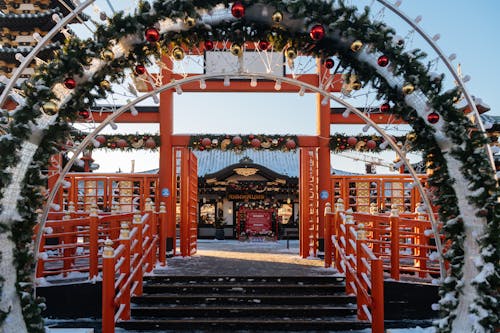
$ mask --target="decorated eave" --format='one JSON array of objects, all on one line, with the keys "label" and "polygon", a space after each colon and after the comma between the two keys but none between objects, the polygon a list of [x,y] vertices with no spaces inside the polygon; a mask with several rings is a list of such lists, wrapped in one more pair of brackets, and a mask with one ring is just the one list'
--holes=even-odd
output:
[{"label": "decorated eave", "polygon": [[230,165],[222,169],[217,172],[211,174],[207,174],[203,177],[200,178],[204,179],[207,183],[218,181],[222,181],[234,175],[237,175],[245,177],[256,175],[260,175],[270,181],[277,181],[282,184],[294,182],[294,183],[298,182],[296,177],[291,177],[277,173],[270,169],[266,167],[259,164],[255,163],[249,157],[245,157],[240,160],[240,163]]},{"label": "decorated eave", "polygon": [[56,23],[52,19],[52,15],[60,12],[60,8],[54,8],[43,12],[35,13],[23,13],[19,14],[11,13],[0,15],[0,26],[7,29],[17,31],[26,31],[31,30],[36,27],[37,28],[44,31],[49,31]]},{"label": "decorated eave", "polygon": [[[30,53],[33,47],[29,46],[24,46],[20,47],[0,47],[0,60],[2,60],[10,63],[14,62],[18,63],[18,60],[14,58],[17,53],[21,53],[22,55],[26,55]],[[53,51],[61,48],[61,42],[55,42],[43,47],[39,53],[38,53],[37,57],[41,59],[47,59],[53,56]]]}]

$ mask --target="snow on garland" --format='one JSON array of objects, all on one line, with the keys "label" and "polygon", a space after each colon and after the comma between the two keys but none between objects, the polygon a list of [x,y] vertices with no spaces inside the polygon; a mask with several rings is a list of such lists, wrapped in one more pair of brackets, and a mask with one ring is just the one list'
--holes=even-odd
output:
[{"label": "snow on garland", "polygon": [[[275,51],[282,51],[289,56],[300,53],[326,59],[335,55],[348,76],[359,87],[368,83],[377,88],[379,97],[395,106],[393,112],[413,126],[416,136],[412,147],[424,151],[424,159],[434,171],[428,182],[435,188],[435,203],[439,208],[440,219],[447,222],[443,229],[448,245],[446,256],[450,263],[449,277],[442,283],[440,309],[443,317],[437,324],[440,331],[450,332],[463,324],[465,330],[478,332],[493,331],[499,320],[499,275],[500,243],[498,189],[483,148],[485,140],[466,117],[455,109],[452,101],[461,93],[456,90],[442,92],[442,77],[429,72],[422,61],[426,55],[418,50],[406,52],[393,30],[381,22],[370,22],[368,9],[361,13],[339,1],[323,1],[315,0],[283,1],[267,0],[242,2],[248,9],[248,15],[238,19],[227,17],[202,20],[202,14],[207,14],[217,5],[228,7],[228,2],[211,0],[197,1],[170,1],[142,2],[134,15],[117,14],[105,25],[98,27],[95,39],[81,40],[75,37],[68,40],[54,60],[41,66],[31,80],[24,84],[25,103],[19,107],[8,130],[10,134],[0,137],[0,151],[14,152],[0,156],[1,235],[2,265],[11,265],[10,259],[15,262],[17,278],[4,273],[0,318],[5,328],[6,318],[23,312],[26,328],[31,332],[44,332],[38,302],[32,296],[31,270],[33,258],[29,245],[36,216],[35,210],[43,204],[42,194],[34,189],[46,183],[39,170],[45,168],[50,155],[63,143],[71,128],[68,123],[78,117],[76,110],[87,110],[112,88],[102,81],[119,82],[129,73],[122,70],[150,63],[150,55],[159,58],[164,54],[174,55],[174,47],[195,48],[207,41],[228,40],[237,46],[247,42],[269,41]],[[160,39],[154,42],[144,41],[144,30],[156,26]],[[8,205],[5,196],[12,191],[20,198],[15,209]],[[319,24],[324,28],[325,38],[316,39],[320,34],[309,35],[309,28]],[[76,86],[70,93],[61,85],[67,77],[75,78]],[[29,165],[23,177],[12,177],[21,163]],[[270,20],[275,11],[279,11],[285,19],[277,25]],[[4,299],[5,292],[17,288],[17,299]],[[377,61],[383,55],[389,65],[381,69]],[[38,149],[30,155],[23,152],[27,144]],[[45,117],[56,118],[60,121],[39,123]],[[470,248],[477,248],[478,241],[481,251],[470,256]],[[411,94],[428,102],[424,108]],[[478,272],[477,278],[468,281],[471,272]],[[432,119],[427,115],[428,105],[432,108]]]}]

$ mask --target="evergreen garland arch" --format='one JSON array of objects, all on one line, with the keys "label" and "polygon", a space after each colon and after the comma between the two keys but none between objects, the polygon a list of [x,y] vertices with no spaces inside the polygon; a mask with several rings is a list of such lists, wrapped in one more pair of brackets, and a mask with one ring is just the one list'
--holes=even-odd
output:
[{"label": "evergreen garland arch", "polygon": [[[379,98],[391,102],[395,112],[412,126],[416,134],[413,145],[424,152],[424,159],[435,172],[429,180],[434,189],[434,204],[439,207],[439,213],[448,247],[445,257],[450,263],[449,276],[441,283],[439,308],[443,318],[435,324],[441,332],[463,331],[492,332],[499,321],[500,242],[499,233],[500,208],[498,186],[485,149],[485,137],[465,115],[454,108],[454,100],[462,93],[457,89],[443,91],[442,77],[431,75],[423,61],[426,55],[418,50],[407,52],[396,39],[394,31],[381,22],[371,22],[367,8],[360,13],[340,1],[305,0],[299,1],[242,1],[248,15],[205,21],[201,18],[215,8],[231,8],[229,1],[211,0],[185,1],[169,1],[143,2],[132,16],[119,12],[96,30],[95,39],[81,40],[75,37],[68,40],[54,60],[38,68],[34,76],[24,84],[24,102],[15,112],[7,134],[0,137],[0,151],[13,153],[1,155],[0,162],[0,242],[2,277],[2,297],[0,301],[0,318],[3,328],[14,327],[19,331],[43,332],[40,300],[34,299],[32,278],[33,252],[30,246],[33,227],[37,221],[36,208],[42,207],[43,199],[40,190],[46,182],[41,172],[58,145],[71,131],[70,122],[78,118],[78,111],[87,109],[110,90],[102,81],[119,82],[138,64],[149,64],[150,58],[172,53],[175,47],[196,48],[206,40],[228,40],[236,44],[269,40],[277,52],[293,48],[303,54],[325,59],[334,55],[340,60],[340,65],[358,78],[362,84],[369,83],[378,89]],[[147,42],[143,32],[153,26],[162,34],[159,42]],[[319,40],[312,40],[308,30],[319,24],[325,29],[326,36]],[[62,86],[66,77],[73,77],[77,84],[75,89],[67,92]],[[274,11],[280,11],[285,19],[279,26],[269,20]],[[377,66],[377,59],[382,55],[389,57],[389,67]],[[440,116],[436,123],[429,122],[428,114],[432,112]],[[12,275],[10,257],[14,261],[16,272]],[[267,8],[267,15],[259,14],[259,9]],[[415,87],[413,94],[402,87]],[[355,41],[361,49],[351,47]],[[19,318],[20,308],[24,317]]]}]

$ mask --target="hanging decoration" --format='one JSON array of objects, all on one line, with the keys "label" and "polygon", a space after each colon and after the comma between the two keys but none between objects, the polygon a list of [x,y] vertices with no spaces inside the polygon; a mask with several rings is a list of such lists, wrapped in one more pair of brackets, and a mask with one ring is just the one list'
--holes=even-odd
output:
[{"label": "hanging decoration", "polygon": [[74,89],[76,86],[76,81],[72,78],[66,78],[64,82],[64,86],[68,89]]},{"label": "hanging decoration", "polygon": [[239,19],[243,17],[245,13],[245,9],[244,5],[240,2],[238,1],[233,4],[231,8],[231,12],[234,17]]},{"label": "hanging decoration", "polygon": [[159,41],[160,37],[160,34],[156,28],[147,28],[145,32],[145,37],[148,42],[153,43]]},{"label": "hanging decoration", "polygon": [[324,38],[325,36],[325,30],[323,26],[319,24],[313,26],[310,31],[310,36],[312,40],[317,41],[318,41]]},{"label": "hanging decoration", "polygon": [[266,150],[294,151],[298,146],[298,138],[293,135],[241,135],[204,135],[193,135],[190,139],[189,147],[195,150],[204,150],[219,149],[223,151],[231,151],[240,152],[246,149]]}]

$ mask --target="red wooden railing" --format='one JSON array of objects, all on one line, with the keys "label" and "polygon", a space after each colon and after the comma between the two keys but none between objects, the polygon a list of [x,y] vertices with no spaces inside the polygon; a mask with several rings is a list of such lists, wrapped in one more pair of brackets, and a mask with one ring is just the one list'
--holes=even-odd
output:
[{"label": "red wooden railing", "polygon": [[157,217],[153,214],[149,213],[142,217],[139,215],[134,216],[134,220],[130,231],[128,223],[121,223],[120,236],[116,243],[109,239],[105,240],[105,245],[103,253],[102,310],[102,333],[113,333],[115,330],[115,323],[120,320],[126,320],[130,319],[130,300],[133,295],[142,295],[143,283],[143,274],[153,270],[156,260],[156,255],[158,240],[156,225],[156,221]]},{"label": "red wooden railing", "polygon": [[115,206],[117,210],[124,212],[132,212],[137,210],[144,211],[147,199],[151,199],[155,203],[159,203],[158,178],[158,174],[110,174],[88,173],[68,173],[58,196],[62,202],[55,202],[67,210],[70,202],[73,202],[77,211],[89,211],[92,205],[97,205],[99,210],[104,211],[111,211]]},{"label": "red wooden railing", "polygon": [[[332,262],[332,252],[338,270],[346,276],[346,293],[356,295],[357,301],[357,315],[360,320],[368,320],[372,326],[372,332],[377,333],[384,333],[384,300],[383,269],[382,260],[376,257],[372,251],[367,245],[364,238],[358,235],[354,227],[347,223],[339,223],[336,220],[333,225],[337,226],[335,233],[330,237],[332,222],[332,215],[330,207],[328,203],[325,210],[326,219],[325,238],[325,265],[328,267]],[[335,220],[343,218],[339,209],[336,210]]]},{"label": "red wooden railing", "polygon": [[65,213],[50,213],[43,232],[40,244],[36,275],[39,278],[55,275],[66,277],[68,273],[77,272],[81,274],[86,274],[88,279],[96,278],[101,268],[101,254],[105,238],[118,239],[120,223],[124,221],[132,222],[133,213],[109,214],[98,215],[95,206],[89,213],[69,211]]}]

